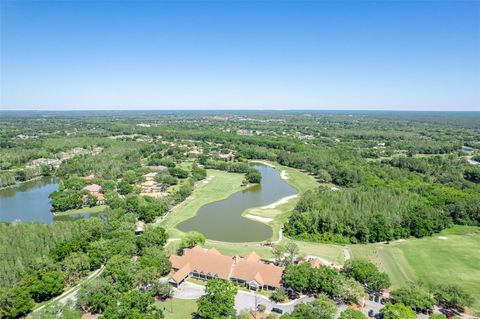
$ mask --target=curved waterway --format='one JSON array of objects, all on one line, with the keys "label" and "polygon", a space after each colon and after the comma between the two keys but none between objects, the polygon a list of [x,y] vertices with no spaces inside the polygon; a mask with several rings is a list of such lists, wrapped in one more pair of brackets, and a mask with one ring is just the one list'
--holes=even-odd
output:
[{"label": "curved waterway", "polygon": [[54,178],[46,177],[30,181],[11,187],[0,190],[0,221],[12,222],[17,221],[24,223],[33,221],[50,224],[54,221],[63,220],[69,220],[88,217],[89,213],[85,213],[65,216],[54,216],[51,212],[51,202],[48,196],[58,189],[58,180]]},{"label": "curved waterway", "polygon": [[254,165],[262,173],[262,179],[261,184],[254,185],[242,191],[233,194],[226,199],[210,203],[203,206],[199,209],[196,216],[181,223],[176,226],[180,230],[185,232],[190,231],[197,231],[202,233],[209,239],[230,242],[250,242],[268,240],[272,235],[272,228],[262,223],[242,217],[241,215],[246,209],[264,206],[271,204],[287,196],[297,194],[297,190],[281,179],[279,172],[274,168],[263,165]]}]

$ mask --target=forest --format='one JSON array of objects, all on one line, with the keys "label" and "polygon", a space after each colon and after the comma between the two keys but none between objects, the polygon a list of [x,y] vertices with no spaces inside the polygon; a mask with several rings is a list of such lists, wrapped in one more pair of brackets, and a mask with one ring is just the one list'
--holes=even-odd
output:
[{"label": "forest", "polygon": [[[49,224],[11,222],[0,222],[0,245],[2,252],[0,263],[0,302],[4,318],[17,318],[29,312],[39,303],[49,300],[81,281],[100,267],[105,268],[101,276],[81,290],[78,304],[82,311],[102,312],[105,318],[115,318],[131,311],[129,304],[145,304],[145,318],[158,318],[162,311],[150,306],[154,297],[167,296],[172,292],[166,287],[157,285],[157,279],[171,271],[164,245],[167,241],[167,230],[153,224],[173,207],[183,202],[206,177],[209,169],[244,174],[244,185],[261,182],[261,174],[250,165],[249,160],[266,160],[300,170],[315,177],[320,186],[304,193],[286,219],[283,230],[286,237],[308,241],[347,244],[387,242],[402,238],[430,236],[454,225],[480,226],[480,116],[476,113],[351,112],[225,112],[186,112],[130,112],[56,112],[30,113],[0,112],[0,187],[11,187],[42,176],[55,176],[59,181],[58,190],[50,195],[52,210],[57,213],[97,206],[106,207],[100,216]],[[287,266],[284,280],[301,292],[326,295],[330,298],[349,298],[345,288],[355,280],[364,285],[388,286],[387,279],[383,282],[368,283],[351,271],[310,271],[300,264]],[[146,223],[145,233],[135,235],[136,223]],[[111,297],[98,302],[95,291]],[[396,298],[404,298],[405,292],[399,291]],[[123,309],[114,306],[120,299]],[[339,285],[328,286],[329,280]],[[444,291],[456,288],[436,288]],[[139,295],[135,291],[149,291]]]}]

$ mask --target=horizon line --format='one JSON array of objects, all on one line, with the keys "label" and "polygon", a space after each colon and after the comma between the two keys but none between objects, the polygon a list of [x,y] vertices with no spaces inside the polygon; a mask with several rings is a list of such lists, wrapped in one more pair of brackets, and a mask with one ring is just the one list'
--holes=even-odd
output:
[{"label": "horizon line", "polygon": [[165,108],[148,108],[144,109],[122,108],[75,108],[66,110],[54,109],[0,109],[0,112],[33,112],[31,111],[39,112],[43,111],[52,112],[68,112],[91,111],[260,111],[258,112],[269,111],[281,112],[284,111],[375,111],[398,112],[480,112],[480,106],[477,110],[462,109],[458,110],[450,109],[446,110],[442,109],[372,109],[368,108],[348,109],[349,108],[341,109],[317,108],[304,108],[306,109],[298,108],[299,109],[291,108],[269,108],[265,109],[243,108],[177,108],[173,109]]}]

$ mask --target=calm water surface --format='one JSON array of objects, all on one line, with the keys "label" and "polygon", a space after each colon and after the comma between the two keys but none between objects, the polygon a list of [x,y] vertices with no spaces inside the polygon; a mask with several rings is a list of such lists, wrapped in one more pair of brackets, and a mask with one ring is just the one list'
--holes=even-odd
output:
[{"label": "calm water surface", "polygon": [[0,221],[8,221],[6,222],[20,221],[23,223],[34,221],[48,224],[58,220],[69,220],[88,217],[88,213],[77,214],[75,215],[54,217],[51,211],[51,205],[49,195],[58,189],[58,180],[54,178],[47,177],[31,181],[12,187],[0,190]]},{"label": "calm water surface", "polygon": [[262,181],[260,185],[255,185],[243,191],[235,193],[227,199],[207,204],[200,208],[196,216],[177,225],[177,228],[183,231],[198,231],[204,234],[209,239],[232,242],[249,242],[266,240],[272,236],[272,228],[264,224],[240,216],[246,209],[268,205],[273,203],[284,197],[296,194],[297,190],[281,179],[277,170],[271,167],[262,165],[254,166],[262,173]]}]

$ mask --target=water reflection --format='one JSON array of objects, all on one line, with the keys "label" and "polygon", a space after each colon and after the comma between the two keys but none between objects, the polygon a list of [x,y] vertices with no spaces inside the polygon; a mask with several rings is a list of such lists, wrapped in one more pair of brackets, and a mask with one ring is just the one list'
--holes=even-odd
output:
[{"label": "water reflection", "polygon": [[259,169],[262,175],[262,181],[260,185],[253,186],[243,191],[233,194],[229,198],[202,206],[198,211],[196,216],[177,225],[177,228],[183,231],[198,231],[204,234],[207,238],[217,240],[234,242],[262,241],[272,237],[272,229],[268,225],[245,218],[240,215],[248,208],[260,207],[271,204],[284,197],[296,194],[297,190],[281,179],[277,170],[271,167],[263,165],[257,165],[256,168]]}]

